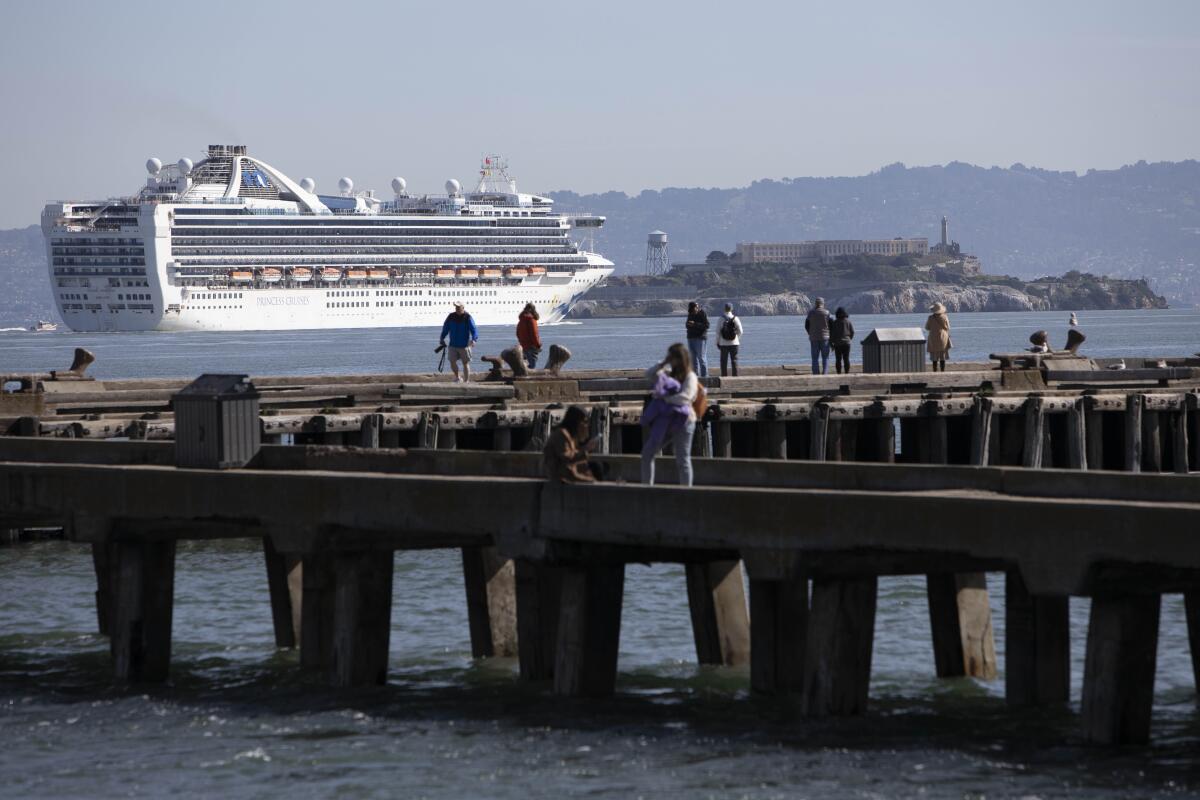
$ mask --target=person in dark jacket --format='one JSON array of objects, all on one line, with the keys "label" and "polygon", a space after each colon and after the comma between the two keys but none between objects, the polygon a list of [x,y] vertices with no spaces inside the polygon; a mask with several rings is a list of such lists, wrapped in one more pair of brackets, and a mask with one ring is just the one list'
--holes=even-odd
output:
[{"label": "person in dark jacket", "polygon": [[[446,345],[449,338],[448,356],[456,382],[470,381],[470,363],[472,355],[472,348],[478,339],[478,330],[472,316],[466,312],[462,302],[455,302],[455,311],[448,315],[444,322],[440,337],[441,344]],[[458,361],[462,362],[463,373],[460,378],[458,365]]]},{"label": "person in dark jacket", "polygon": [[710,325],[706,312],[697,302],[690,302],[688,308],[688,313],[685,327],[688,347],[690,352],[695,370],[700,377],[707,377],[706,347],[707,343],[707,335]]},{"label": "person in dark jacket", "polygon": [[826,374],[830,347],[830,316],[828,311],[825,307],[823,298],[817,297],[814,302],[814,306],[807,316],[805,322],[805,329],[810,340],[810,345],[813,374]]},{"label": "person in dark jacket", "polygon": [[518,342],[522,348],[525,362],[530,370],[536,369],[536,364],[542,348],[538,325],[540,317],[533,303],[527,303],[519,317],[516,334]]},{"label": "person in dark jacket", "polygon": [[837,307],[835,314],[835,319],[830,323],[829,328],[831,346],[834,351],[836,372],[842,374],[844,369],[845,374],[850,374],[850,362],[851,342],[855,334],[854,328],[844,307]]}]

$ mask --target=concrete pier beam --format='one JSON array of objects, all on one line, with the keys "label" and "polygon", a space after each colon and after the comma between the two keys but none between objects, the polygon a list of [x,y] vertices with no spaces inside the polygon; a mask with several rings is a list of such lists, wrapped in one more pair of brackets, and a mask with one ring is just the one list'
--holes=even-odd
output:
[{"label": "concrete pier beam", "polygon": [[1011,706],[1035,706],[1069,702],[1070,696],[1069,597],[1032,597],[1018,571],[1011,571],[1006,574],[1005,654],[1006,660],[1005,674],[1006,700]]},{"label": "concrete pier beam", "polygon": [[332,685],[341,689],[386,684],[390,635],[394,561],[394,553],[385,551],[340,552],[333,558],[333,574],[334,580],[331,649],[328,677]]},{"label": "concrete pier beam", "polygon": [[613,695],[615,687],[624,581],[624,564],[600,564],[564,568],[554,676],[554,692],[560,695],[583,697],[604,697]]},{"label": "concrete pier beam", "polygon": [[542,681],[552,679],[554,674],[562,588],[562,569],[523,560],[515,560],[514,570],[520,678],[527,681]]},{"label": "concrete pier beam", "polygon": [[1143,744],[1149,741],[1161,600],[1158,594],[1097,596],[1092,599],[1085,666],[1082,705],[1083,734],[1088,741],[1101,744]]},{"label": "concrete pier beam", "polygon": [[518,651],[517,608],[514,561],[500,556],[495,547],[464,547],[462,551],[462,562],[473,658],[514,657]]},{"label": "concrete pier beam", "polygon": [[112,560],[113,584],[110,645],[115,679],[126,682],[159,682],[167,680],[170,660],[176,542],[172,541],[123,540],[117,539],[109,547]]},{"label": "concrete pier beam", "polygon": [[688,597],[698,662],[704,664],[735,666],[750,663],[750,627],[741,565],[741,561],[716,561],[685,565]]},{"label": "concrete pier beam", "polygon": [[852,715],[865,713],[868,700],[877,595],[877,577],[831,580],[814,579],[805,651],[803,685],[803,712],[814,717]]}]

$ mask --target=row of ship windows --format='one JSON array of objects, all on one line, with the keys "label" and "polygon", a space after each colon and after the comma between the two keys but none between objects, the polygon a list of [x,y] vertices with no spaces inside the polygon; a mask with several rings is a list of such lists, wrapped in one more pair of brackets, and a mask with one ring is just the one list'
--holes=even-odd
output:
[{"label": "row of ship windows", "polygon": [[193,228],[223,226],[277,228],[287,226],[302,226],[306,229],[338,228],[343,229],[393,227],[409,229],[454,227],[490,229],[496,227],[535,228],[562,228],[565,224],[557,217],[503,218],[505,219],[481,217],[474,218],[430,219],[419,218],[407,219],[386,218],[380,219],[356,219],[315,217],[299,219],[294,217],[279,219],[256,218],[244,220],[230,219],[212,220],[177,218],[173,221],[173,225]]},{"label": "row of ship windows", "polygon": [[[153,304],[145,304],[132,303],[128,304],[110,304],[107,306],[110,313],[118,313],[127,308],[133,311],[148,311],[153,312],[154,308]],[[89,303],[85,304],[75,303],[68,303],[62,305],[63,311],[82,311],[86,310],[95,313],[102,309],[102,305],[97,303]]]},{"label": "row of ship windows", "polygon": [[113,237],[52,237],[51,241],[53,245],[98,245],[110,247],[122,245],[143,245],[143,240],[139,238]]},{"label": "row of ship windows", "polygon": [[[91,288],[91,279],[87,278],[58,278],[57,282],[58,288],[73,287],[78,286],[84,288]],[[126,279],[123,281],[117,278],[108,278],[109,287],[119,287],[122,285],[129,287],[139,286],[148,287],[148,281],[141,279]]]},{"label": "row of ship windows", "polygon": [[72,266],[60,267],[56,265],[54,272],[55,275],[100,275],[119,274],[146,275],[145,267],[90,267]]},{"label": "row of ship windows", "polygon": [[465,244],[469,245],[486,244],[511,245],[539,244],[548,245],[561,244],[569,240],[565,231],[562,235],[548,236],[543,234],[519,236],[458,236],[430,237],[400,236],[385,234],[369,237],[288,236],[281,237],[241,236],[225,234],[209,237],[201,237],[173,234],[172,246],[239,246],[252,245],[256,246],[317,245],[337,246],[358,245],[374,246],[383,245],[448,245]]},{"label": "row of ship windows", "polygon": [[53,255],[84,256],[94,255],[109,256],[144,256],[144,247],[113,247],[109,248],[93,247],[70,247],[57,245],[52,248]]},{"label": "row of ship windows", "polygon": [[138,265],[144,265],[146,260],[142,257],[112,257],[108,256],[90,257],[74,257],[54,256],[53,261],[54,265],[84,265],[107,266]]},{"label": "row of ship windows", "polygon": [[243,299],[243,292],[205,292],[199,294],[193,295],[191,299],[198,300],[212,300],[235,299]]},{"label": "row of ship windows", "polygon": [[[269,249],[226,246],[202,247],[172,247],[172,254],[178,257],[222,257],[245,256],[260,257],[265,256],[310,256],[327,255],[331,256],[366,255],[374,256],[389,255],[411,255],[426,256],[449,255],[472,255],[481,251],[493,255],[515,255],[531,257],[546,255],[576,255],[575,250],[568,242],[554,247],[503,247],[491,245],[460,245],[456,247],[433,246],[415,247],[400,247],[379,245],[366,250],[361,247],[277,247]],[[64,263],[56,258],[55,263]]]}]

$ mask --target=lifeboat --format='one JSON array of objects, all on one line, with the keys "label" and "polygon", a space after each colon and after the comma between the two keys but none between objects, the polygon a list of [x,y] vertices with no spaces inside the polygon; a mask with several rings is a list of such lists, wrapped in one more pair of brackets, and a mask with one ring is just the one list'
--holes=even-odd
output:
[{"label": "lifeboat", "polygon": [[506,272],[507,276],[511,278],[523,279],[529,274],[529,270],[524,268],[509,268]]},{"label": "lifeboat", "polygon": [[321,280],[327,282],[335,282],[341,280],[341,270],[335,267],[326,267],[321,270]]},{"label": "lifeboat", "polygon": [[297,282],[309,282],[312,278],[312,269],[305,267],[296,267],[291,272],[291,278]]},{"label": "lifeboat", "polygon": [[482,277],[485,279],[497,279],[501,277],[502,273],[501,269],[497,268],[486,268],[482,270]]},{"label": "lifeboat", "polygon": [[372,269],[368,271],[368,279],[374,281],[381,281],[390,279],[390,272],[386,269]]},{"label": "lifeboat", "polygon": [[435,280],[452,280],[455,276],[455,270],[448,268],[439,268],[434,270],[434,276]]},{"label": "lifeboat", "polygon": [[235,283],[248,283],[253,281],[253,273],[249,271],[233,271],[230,276],[231,281]]},{"label": "lifeboat", "polygon": [[456,273],[460,279],[467,280],[477,280],[480,275],[480,271],[475,268],[459,268]]},{"label": "lifeboat", "polygon": [[264,268],[261,273],[262,280],[267,283],[276,283],[280,281],[282,277],[282,271],[277,268]]},{"label": "lifeboat", "polygon": [[538,277],[544,275],[546,271],[545,267],[539,266],[533,266],[529,268],[529,275],[534,277]]},{"label": "lifeboat", "polygon": [[347,271],[345,277],[349,280],[365,280],[367,276],[367,270],[356,270],[352,269]]}]

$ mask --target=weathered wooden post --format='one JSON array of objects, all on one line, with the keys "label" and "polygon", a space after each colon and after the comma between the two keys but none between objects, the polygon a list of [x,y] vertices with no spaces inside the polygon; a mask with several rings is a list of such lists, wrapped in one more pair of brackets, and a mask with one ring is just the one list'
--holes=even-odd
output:
[{"label": "weathered wooden post", "polygon": [[1022,466],[1039,469],[1042,465],[1045,436],[1045,429],[1044,400],[1037,396],[1031,396],[1026,400],[1025,407],[1024,439],[1022,453]]},{"label": "weathered wooden post", "polygon": [[1142,467],[1143,471],[1155,473],[1162,471],[1162,413],[1157,410],[1150,410],[1145,408],[1145,395],[1139,395],[1143,405],[1142,414]]},{"label": "weathered wooden post", "polygon": [[473,658],[516,657],[518,650],[515,571],[514,561],[500,556],[494,547],[463,547],[462,552],[463,569]]},{"label": "weathered wooden post", "polygon": [[970,463],[979,466],[988,466],[990,457],[990,446],[994,404],[992,398],[976,395],[973,402],[972,425],[970,457]]},{"label": "weathered wooden post", "polygon": [[560,613],[554,675],[554,690],[556,694],[571,696],[598,697],[610,696],[615,691],[625,564],[594,563],[587,566],[571,566],[563,569]]},{"label": "weathered wooden post", "polygon": [[867,705],[873,645],[877,591],[877,577],[867,577],[855,579],[814,580],[805,651],[803,687],[803,712],[810,716],[850,715],[864,713]]},{"label": "weathered wooden post", "polygon": [[1142,394],[1128,394],[1125,415],[1125,443],[1124,466],[1125,471],[1134,472],[1140,472],[1142,468],[1142,443],[1143,427],[1142,423],[1144,399]]},{"label": "weathered wooden post", "polygon": [[301,612],[303,588],[301,559],[294,555],[277,552],[270,535],[264,535],[262,539],[268,580],[268,584],[276,646],[280,648],[296,648],[301,636]]},{"label": "weathered wooden post", "polygon": [[720,458],[728,458],[732,457],[732,425],[731,421],[720,419],[719,416],[713,425],[713,457]]},{"label": "weathered wooden post", "polygon": [[1175,413],[1172,428],[1172,460],[1174,472],[1180,474],[1185,474],[1189,473],[1188,417],[1186,398],[1179,411]]},{"label": "weathered wooden post", "polygon": [[1135,744],[1148,742],[1149,738],[1153,697],[1161,600],[1158,594],[1095,596],[1092,600],[1085,666],[1082,705],[1083,732],[1087,741],[1103,744]]},{"label": "weathered wooden post", "polygon": [[111,618],[113,603],[113,558],[111,550],[111,545],[106,542],[98,542],[92,544],[93,565],[97,583],[95,598],[97,612],[98,632],[102,635],[111,635]]},{"label": "weathered wooden post", "polygon": [[1082,398],[1084,404],[1085,412],[1086,458],[1086,469],[1093,470],[1099,470],[1104,469],[1104,427],[1105,413],[1099,409],[1095,398],[1086,396]]},{"label": "weathered wooden post", "polygon": [[381,443],[381,435],[383,427],[383,415],[377,413],[364,415],[360,424],[359,440],[358,445],[365,448],[379,448]]},{"label": "weathered wooden post", "polygon": [[750,658],[750,632],[741,562],[725,560],[685,565],[688,598],[698,662],[702,664],[720,664],[731,666],[747,663]]},{"label": "weathered wooden post", "polygon": [[609,408],[605,405],[597,405],[592,407],[590,415],[589,426],[591,436],[597,440],[597,445],[594,452],[599,455],[610,453],[610,440],[611,420]]},{"label": "weathered wooden post", "polygon": [[347,688],[386,684],[390,631],[393,582],[394,554],[390,551],[364,551],[360,552],[337,552],[333,560],[333,575],[334,579],[331,654],[328,666],[330,683],[335,687]]},{"label": "weathered wooden post", "polygon": [[829,407],[827,403],[819,402],[813,405],[810,414],[810,441],[809,460],[827,461],[827,447],[830,423],[829,418]]},{"label": "weathered wooden post", "polygon": [[438,445],[440,420],[437,414],[429,411],[422,411],[419,416],[416,431],[416,447],[420,449],[436,449]]},{"label": "weathered wooden post", "polygon": [[128,682],[161,682],[167,679],[170,661],[176,542],[172,540],[123,539],[115,530],[110,550],[113,561],[113,586],[110,642],[115,679]]},{"label": "weathered wooden post", "polygon": [[1069,597],[1031,596],[1018,570],[1011,570],[1006,575],[1005,655],[1006,659],[1005,681],[1007,703],[1014,706],[1032,706],[1069,702],[1070,680]]},{"label": "weathered wooden post", "polygon": [[798,573],[798,563],[794,554],[782,552],[755,552],[742,553],[749,574],[750,596],[750,641],[751,691],[762,694],[798,694],[803,690],[809,606],[808,581]]},{"label": "weathered wooden post", "polygon": [[519,559],[515,564],[515,580],[519,667],[520,677],[528,682],[553,679],[561,601],[562,569]]},{"label": "weathered wooden post", "polygon": [[1088,441],[1086,428],[1087,418],[1087,413],[1085,409],[1085,398],[1076,398],[1068,414],[1067,423],[1067,450],[1068,468],[1088,470]]},{"label": "weathered wooden post", "polygon": [[300,654],[301,667],[324,671],[328,670],[332,660],[334,617],[334,599],[335,579],[331,554],[322,552],[313,552],[302,555],[300,570],[302,582]]}]

